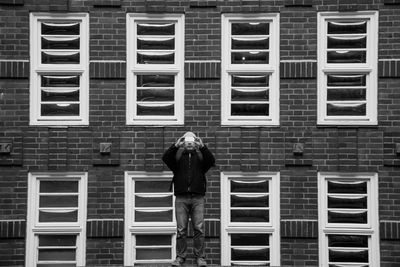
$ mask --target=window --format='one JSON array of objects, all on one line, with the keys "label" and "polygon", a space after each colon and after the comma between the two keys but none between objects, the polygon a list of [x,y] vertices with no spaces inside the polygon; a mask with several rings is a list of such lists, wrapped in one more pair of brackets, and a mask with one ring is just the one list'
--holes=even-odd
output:
[{"label": "window", "polygon": [[182,15],[159,15],[127,14],[127,117],[127,125],[183,125],[184,111],[184,16]]},{"label": "window", "polygon": [[279,125],[279,14],[270,15],[266,14],[252,15],[248,14],[244,15],[222,14],[222,21],[222,98],[221,102],[222,108],[222,125]]},{"label": "window", "polygon": [[88,97],[89,88],[88,71],[88,37],[89,35],[88,14],[77,13],[71,14],[55,14],[31,13],[30,19],[31,35],[30,39],[31,45],[30,86],[30,125],[88,125],[88,108],[89,104]]},{"label": "window", "polygon": [[125,266],[132,266],[136,264],[149,263],[162,263],[171,262],[175,257],[175,241],[176,225],[174,211],[174,199],[173,192],[169,191],[172,175],[170,172],[166,173],[126,172],[125,178]]},{"label": "window", "polygon": [[319,182],[319,232],[320,264],[327,267],[336,266],[355,266],[372,267],[379,266],[380,262],[379,257],[379,248],[378,193],[378,179],[377,174],[342,174],[320,173],[318,178]]},{"label": "window", "polygon": [[318,13],[318,120],[318,124],[333,125],[377,125],[377,67],[378,35],[378,13],[374,11],[366,11],[368,12],[346,13]]},{"label": "window", "polygon": [[225,266],[238,266],[251,265],[274,266],[280,264],[280,218],[279,210],[280,206],[279,201],[279,173],[221,173],[221,264]]},{"label": "window", "polygon": [[44,267],[57,266],[85,266],[86,215],[87,197],[87,173],[30,173],[28,179],[28,202],[26,263],[30,266]]}]

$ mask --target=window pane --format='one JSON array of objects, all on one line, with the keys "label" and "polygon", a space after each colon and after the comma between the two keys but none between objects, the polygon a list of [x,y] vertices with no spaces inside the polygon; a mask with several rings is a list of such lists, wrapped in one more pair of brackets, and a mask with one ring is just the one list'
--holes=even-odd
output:
[{"label": "window pane", "polygon": [[347,181],[328,181],[328,193],[332,193],[353,194],[367,194],[367,182],[365,181],[345,182]]},{"label": "window pane", "polygon": [[80,62],[80,53],[78,52],[43,52],[41,53],[42,57],[42,64],[79,64]]},{"label": "window pane", "polygon": [[269,76],[267,75],[232,75],[232,87],[268,87],[269,85]]},{"label": "window pane", "polygon": [[366,43],[367,37],[365,36],[357,36],[353,37],[347,36],[345,37],[331,36],[329,37],[328,38],[328,48],[338,49],[345,48],[366,48]]},{"label": "window pane", "polygon": [[170,235],[155,235],[147,234],[145,235],[135,235],[136,239],[136,246],[155,246],[153,245],[161,246],[163,245],[168,246],[172,246],[172,236]]},{"label": "window pane", "polygon": [[341,223],[360,224],[364,224],[368,223],[367,211],[354,212],[352,211],[346,212],[342,212],[336,211],[338,212],[332,211],[328,211],[328,222],[331,223]]},{"label": "window pane", "polygon": [[355,104],[327,104],[327,115],[330,116],[365,116],[366,114],[366,105],[365,103],[357,104],[359,103]]},{"label": "window pane", "polygon": [[244,192],[242,193],[251,192],[255,192],[255,193],[259,192],[263,192],[268,193],[269,189],[269,185],[268,181],[264,180],[251,180],[245,181],[235,180],[231,180],[231,192],[239,192],[237,193]]},{"label": "window pane", "polygon": [[239,23],[232,23],[232,27],[231,32],[232,35],[268,35],[269,33],[269,23],[249,22],[251,23],[245,22],[241,22]]},{"label": "window pane", "polygon": [[329,267],[371,267],[367,264],[368,265],[363,264],[359,264],[355,265],[354,264],[349,266],[347,265],[348,266],[341,264],[329,264]]},{"label": "window pane", "polygon": [[231,56],[232,64],[268,64],[269,62],[269,52],[232,52],[232,58]]},{"label": "window pane", "polygon": [[150,102],[170,101],[174,101],[174,89],[147,89],[145,90],[137,90],[137,101]]},{"label": "window pane", "polygon": [[268,101],[269,99],[269,90],[265,89],[232,89],[232,101]]},{"label": "window pane", "polygon": [[171,181],[136,181],[135,184],[135,193],[157,193],[162,192],[164,193],[169,192],[169,189]]},{"label": "window pane", "polygon": [[45,222],[43,223],[50,222],[77,222],[78,220],[78,212],[77,210],[73,211],[65,212],[61,212],[58,210],[53,211],[55,212],[47,211],[39,211],[39,222]]},{"label": "window pane", "polygon": [[250,196],[252,195],[245,196],[231,195],[231,207],[269,207],[269,199],[268,195],[264,196]]},{"label": "window pane", "polygon": [[231,221],[234,222],[269,222],[269,210],[255,210],[247,209],[245,210],[231,210]]},{"label": "window pane", "polygon": [[173,52],[138,52],[137,55],[137,63],[142,64],[174,64],[174,59],[175,53]]},{"label": "window pane", "polygon": [[363,263],[368,263],[368,250],[351,250],[349,251],[345,250],[333,249],[329,249],[329,261],[332,262],[353,262],[358,263],[356,262]]},{"label": "window pane", "polygon": [[139,23],[137,26],[137,34],[140,35],[174,35],[175,33],[175,24],[173,23]]},{"label": "window pane", "polygon": [[234,246],[269,246],[269,235],[267,234],[262,234],[259,233],[255,234],[231,234],[231,245]]},{"label": "window pane", "polygon": [[37,267],[76,267],[76,264],[68,264],[64,263],[55,265],[56,264],[52,263],[47,264],[43,263],[44,264],[37,264]]},{"label": "window pane", "polygon": [[346,208],[351,209],[349,208],[356,209],[367,209],[367,197],[348,198],[344,197],[337,197],[329,196],[328,199],[328,208]]},{"label": "window pane", "polygon": [[268,37],[254,38],[245,38],[235,37],[231,39],[232,43],[232,49],[243,49],[247,50],[256,49],[269,49],[269,39]]},{"label": "window pane", "polygon": [[361,101],[366,100],[366,89],[359,89],[347,88],[345,89],[328,89],[327,96],[327,100],[330,101],[346,101],[357,100]]},{"label": "window pane", "polygon": [[52,102],[50,101],[59,102],[64,101],[68,102],[73,101],[79,101],[80,94],[80,90],[69,90],[71,89],[64,90],[61,89],[57,90],[41,90],[41,101],[46,102]]},{"label": "window pane", "polygon": [[328,246],[331,247],[368,247],[368,236],[358,235],[328,235]]},{"label": "window pane", "polygon": [[327,75],[327,85],[332,87],[351,86],[366,86],[366,75],[360,74],[343,74],[339,75]]},{"label": "window pane", "polygon": [[41,76],[41,86],[44,87],[79,87],[80,83],[80,79],[78,78],[81,76],[75,75],[71,76],[71,75],[66,76],[54,75],[45,75]]},{"label": "window pane", "polygon": [[174,50],[175,48],[175,40],[176,39],[167,37],[168,38],[162,37],[155,38],[143,37],[139,37],[137,40],[137,49],[148,50]]},{"label": "window pane", "polygon": [[136,210],[135,213],[135,221],[138,222],[171,222],[172,220],[172,210],[162,210],[152,211]]},{"label": "window pane", "polygon": [[232,248],[231,251],[231,260],[252,261],[269,261],[270,258],[269,253],[269,249],[267,248],[257,249],[259,248]]},{"label": "window pane", "polygon": [[247,262],[241,263],[233,263],[235,262],[231,263],[231,266],[242,266],[240,267],[247,266],[261,266],[266,267],[271,265],[268,263],[257,263],[259,262],[255,263],[257,262],[252,263],[254,262],[248,263]]},{"label": "window pane", "polygon": [[47,246],[45,247],[52,246],[56,246],[54,247],[61,246],[76,246],[76,236],[74,235],[39,235],[39,246]]},{"label": "window pane", "polygon": [[365,21],[330,21],[332,22],[328,22],[328,34],[353,34],[366,33],[367,27],[367,22]]},{"label": "window pane", "polygon": [[231,115],[234,116],[268,116],[269,114],[269,104],[232,104],[231,107]]},{"label": "window pane", "polygon": [[175,81],[175,76],[173,75],[137,75],[137,87],[147,87],[145,88],[152,87],[174,87]]},{"label": "window pane", "polygon": [[137,107],[137,115],[142,116],[173,116],[174,114],[174,104],[164,104],[154,105],[138,104]]},{"label": "window pane", "polygon": [[330,63],[366,63],[366,51],[356,51],[341,50],[337,51],[328,51],[327,54],[327,62]]},{"label": "window pane", "polygon": [[78,207],[78,196],[40,196],[39,208],[40,207]]},{"label": "window pane", "polygon": [[78,181],[40,181],[40,193],[77,193],[78,191]]},{"label": "window pane", "polygon": [[51,23],[42,23],[42,31],[41,29],[42,35],[78,35],[80,34],[80,30],[79,23],[65,23],[53,22]]},{"label": "window pane", "polygon": [[41,40],[42,45],[42,49],[79,49],[80,47],[80,38],[56,38],[42,37]]},{"label": "window pane", "polygon": [[135,206],[138,207],[172,207],[172,195],[168,196],[163,196],[159,197],[153,196],[135,196]]},{"label": "window pane", "polygon": [[76,257],[76,253],[75,249],[39,249],[39,254],[38,259],[44,261],[75,261]]},{"label": "window pane", "polygon": [[136,260],[154,260],[158,259],[159,260],[163,259],[168,260],[172,258],[172,255],[171,248],[137,248],[136,251]]},{"label": "window pane", "polygon": [[41,107],[41,116],[79,116],[80,107],[79,104],[42,104]]}]

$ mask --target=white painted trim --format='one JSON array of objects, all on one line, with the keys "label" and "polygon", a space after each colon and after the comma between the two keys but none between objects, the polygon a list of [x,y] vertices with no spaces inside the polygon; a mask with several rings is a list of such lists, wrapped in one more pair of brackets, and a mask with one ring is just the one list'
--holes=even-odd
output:
[{"label": "white painted trim", "polygon": [[[279,61],[280,29],[279,27],[280,17],[279,13],[267,14],[222,14],[221,21],[221,48],[229,48],[231,41],[230,25],[232,21],[259,21],[261,20],[270,22],[270,27],[269,40],[270,38],[269,56],[270,60],[269,64],[230,64],[230,49],[222,49],[221,54],[221,126],[279,126],[280,109],[279,105],[280,93],[280,77],[279,73],[280,69]],[[231,116],[231,96],[230,73],[270,73],[269,92],[269,116]]]},{"label": "white painted trim", "polygon": [[[231,254],[230,245],[230,233],[267,233],[271,234],[270,241],[270,256],[271,266],[276,266],[280,265],[280,172],[255,172],[251,173],[243,172],[221,172],[220,176],[221,204],[221,265],[226,266],[230,266]],[[243,224],[234,224],[230,223],[230,182],[231,178],[239,178],[243,179],[254,178],[265,178],[270,181],[269,196],[271,224],[253,224],[249,223]]]},{"label": "white painted trim", "polygon": [[[379,16],[378,11],[361,11],[359,12],[322,12],[318,13],[317,18],[318,50],[317,54],[318,58],[317,70],[318,95],[317,100],[318,111],[317,120],[317,124],[322,125],[378,125],[378,119],[377,110],[378,106],[377,102],[378,80],[377,74],[378,70],[378,22]],[[366,63],[348,64],[334,64],[326,63],[327,31],[327,20],[338,20],[341,19],[365,19],[367,22],[367,50]],[[326,74],[331,73],[358,73],[360,72],[367,74],[367,92],[366,101],[367,105],[366,112],[366,116],[327,116],[326,103],[327,96],[326,83]]]},{"label": "white painted trim", "polygon": [[[185,18],[183,14],[153,14],[127,13],[126,18],[127,45],[126,90],[126,125],[144,125],[148,126],[167,125],[171,126],[184,124],[184,72],[185,24]],[[138,21],[170,21],[175,23],[175,60],[174,64],[136,64],[136,30],[135,23]],[[161,73],[159,72],[175,74],[175,85],[174,116],[138,116],[136,113],[136,85],[134,81],[137,73]]]},{"label": "white painted trim", "polygon": [[[89,124],[89,35],[89,13],[30,13],[30,125],[41,126],[85,126]],[[41,64],[39,55],[40,47],[40,36],[39,27],[41,21],[56,21],[59,20],[80,21],[80,64]],[[40,99],[41,95],[40,88],[40,78],[39,74],[56,74],[61,73],[68,75],[80,75],[80,100],[79,107],[80,109],[79,116],[54,116],[40,117]]]}]

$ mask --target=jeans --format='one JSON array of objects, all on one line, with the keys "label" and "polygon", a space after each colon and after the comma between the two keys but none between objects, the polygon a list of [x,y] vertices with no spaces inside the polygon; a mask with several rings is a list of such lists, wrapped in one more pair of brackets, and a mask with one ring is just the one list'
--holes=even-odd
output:
[{"label": "jeans", "polygon": [[189,216],[190,216],[194,232],[193,242],[194,250],[194,254],[196,258],[204,258],[204,196],[197,194],[186,194],[176,196],[175,203],[176,214],[177,228],[177,242],[176,247],[177,257],[181,258],[186,259],[187,253],[187,241],[186,241],[188,226]]}]

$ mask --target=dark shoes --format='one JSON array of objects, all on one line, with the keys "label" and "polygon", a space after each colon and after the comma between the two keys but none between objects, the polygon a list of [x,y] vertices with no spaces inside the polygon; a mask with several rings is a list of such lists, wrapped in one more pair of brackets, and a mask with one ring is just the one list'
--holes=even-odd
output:
[{"label": "dark shoes", "polygon": [[206,267],[207,265],[207,263],[204,258],[198,258],[197,261],[197,266],[200,267]]},{"label": "dark shoes", "polygon": [[182,258],[178,257],[172,262],[171,266],[183,266],[183,263],[186,261]]}]

